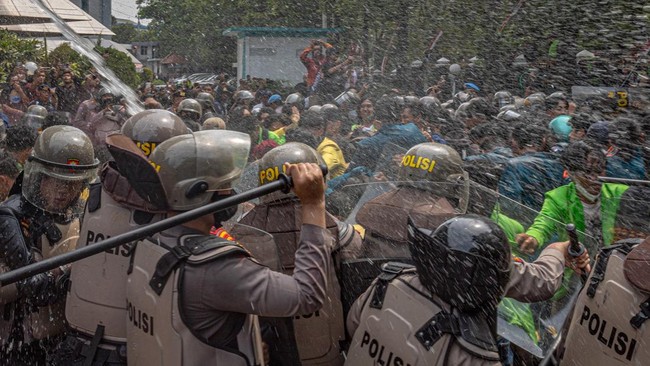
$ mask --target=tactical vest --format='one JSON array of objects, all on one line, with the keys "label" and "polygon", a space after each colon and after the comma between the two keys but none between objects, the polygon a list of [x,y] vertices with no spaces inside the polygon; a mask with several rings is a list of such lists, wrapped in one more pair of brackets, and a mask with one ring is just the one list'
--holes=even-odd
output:
[{"label": "tactical vest", "polygon": [[[91,340],[98,331],[105,347],[107,343],[122,344],[126,342],[126,278],[132,244],[126,244],[72,263],[70,288],[68,293],[65,314],[70,328],[83,337]],[[92,185],[88,204],[86,209],[78,246],[82,247],[95,244],[114,236],[125,233],[145,224],[158,220],[160,216],[128,208],[116,201],[100,184]]]},{"label": "tactical vest", "polygon": [[365,236],[363,245],[364,251],[362,257],[369,258],[410,258],[407,230],[408,217],[411,216],[419,227],[435,228],[458,213],[446,199],[437,197],[429,192],[413,187],[404,186],[383,194],[365,203],[356,215],[356,222],[365,228]]},{"label": "tactical vest", "polygon": [[[57,335],[65,332],[65,299],[52,305],[37,308],[25,316],[25,327],[28,336],[32,339],[38,340]],[[75,219],[66,224],[61,224],[55,223],[61,235],[61,239],[55,242],[50,242],[47,235],[43,234],[40,241],[40,248],[32,248],[36,252],[34,258],[38,261],[46,259],[75,250],[79,234],[79,220]]]},{"label": "tactical vest", "polygon": [[347,357],[345,365],[355,366],[374,365],[397,366],[414,366],[451,365],[458,364],[457,360],[448,359],[448,353],[452,344],[473,357],[474,363],[499,364],[499,355],[492,335],[487,327],[472,328],[458,315],[452,312],[451,307],[438,298],[429,294],[420,283],[414,268],[400,263],[391,262],[385,265],[361,311],[359,327],[355,331]]},{"label": "tactical vest", "polygon": [[563,355],[561,355],[561,365],[608,365],[646,365],[650,359],[650,322],[650,298],[648,293],[643,293],[629,282],[624,275],[624,262],[635,243],[627,243],[603,248],[596,260],[591,274],[577,300],[566,338]]},{"label": "tactical vest", "polygon": [[[344,319],[341,301],[341,289],[336,274],[333,270],[328,281],[327,300],[321,309],[312,314],[302,315],[294,317],[293,328],[300,359],[303,365],[343,365],[340,343],[345,338]],[[295,198],[288,198],[258,205],[241,219],[240,223],[263,230],[273,235],[278,250],[283,273],[290,275],[293,273],[295,256],[300,240],[300,230],[302,223],[301,206]],[[326,227],[337,240],[333,249],[339,248],[338,240],[339,236],[337,222],[331,214],[326,214]]]},{"label": "tactical vest", "polygon": [[180,238],[180,244],[171,248],[167,248],[157,244],[150,239],[138,242],[133,258],[132,270],[129,272],[126,292],[128,313],[127,320],[128,365],[202,365],[249,366],[256,362],[254,355],[253,325],[257,318],[251,315],[246,315],[246,322],[237,337],[238,350],[217,348],[206,343],[193,334],[183,321],[179,301],[179,281],[182,277],[185,263],[199,264],[209,262],[233,253],[249,255],[244,249],[232,242],[218,238],[193,235]]}]

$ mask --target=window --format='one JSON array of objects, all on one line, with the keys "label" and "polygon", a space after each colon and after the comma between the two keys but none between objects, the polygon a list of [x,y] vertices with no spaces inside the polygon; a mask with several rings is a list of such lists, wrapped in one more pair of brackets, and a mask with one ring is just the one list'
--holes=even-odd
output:
[{"label": "window", "polygon": [[149,55],[148,54],[148,46],[141,46],[140,49],[140,55],[145,56]]},{"label": "window", "polygon": [[82,0],[81,3],[81,7],[84,12],[88,13],[89,9],[89,0]]}]

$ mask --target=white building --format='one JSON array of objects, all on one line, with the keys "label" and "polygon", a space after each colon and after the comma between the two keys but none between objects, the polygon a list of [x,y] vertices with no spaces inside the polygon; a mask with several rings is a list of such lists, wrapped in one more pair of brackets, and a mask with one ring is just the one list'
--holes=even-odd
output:
[{"label": "white building", "polygon": [[330,35],[339,32],[333,28],[290,28],[278,27],[274,28],[254,27],[232,27],[223,31],[223,35],[237,38],[237,61],[236,66],[238,79],[245,79],[249,74],[251,77],[266,78],[280,81],[293,85],[303,81],[303,75],[307,72],[300,60],[299,56],[303,49],[308,46],[311,40],[316,38],[325,39]]}]

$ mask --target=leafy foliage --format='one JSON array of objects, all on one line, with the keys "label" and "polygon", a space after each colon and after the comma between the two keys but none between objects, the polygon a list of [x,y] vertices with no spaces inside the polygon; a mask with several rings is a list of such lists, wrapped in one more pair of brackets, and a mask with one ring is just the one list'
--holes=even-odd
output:
[{"label": "leafy foliage", "polygon": [[135,69],[135,66],[129,56],[122,52],[112,48],[103,48],[98,46],[96,49],[99,53],[103,55],[106,61],[106,65],[125,83],[133,88],[137,88],[140,83],[140,79]]},{"label": "leafy foliage", "polygon": [[549,46],[554,39],[563,40],[559,58],[572,59],[580,49],[602,50],[628,43],[647,39],[647,20],[637,20],[643,13],[643,1],[606,0],[597,2],[582,0],[571,2],[552,0],[541,2],[510,0],[496,1],[450,0],[325,0],[300,2],[281,0],[188,0],[180,2],[173,0],[137,0],[141,6],[140,17],[152,19],[150,30],[161,43],[162,53],[176,52],[189,58],[195,69],[204,71],[228,67],[236,58],[235,40],[221,36],[223,29],[234,26],[257,26],[320,27],[324,17],[327,26],[342,28],[346,42],[353,41],[363,46],[366,64],[378,68],[384,59],[388,60],[388,71],[400,64],[405,65],[415,59],[422,59],[433,38],[442,30],[443,34],[436,46],[432,58],[444,57],[458,61],[476,56],[493,61],[497,64],[509,65],[516,55],[524,53],[530,61],[547,56]]},{"label": "leafy foliage", "polygon": [[92,66],[89,60],[85,57],[81,55],[73,49],[71,47],[68,43],[62,43],[62,44],[50,52],[48,56],[48,63],[53,66],[62,65],[71,69],[76,76],[80,77],[88,73]]},{"label": "leafy foliage", "polygon": [[14,34],[6,30],[0,29],[0,80],[4,81],[11,72],[16,64],[21,64],[28,61],[39,63],[44,59],[45,51],[40,41],[34,40],[21,39]]}]

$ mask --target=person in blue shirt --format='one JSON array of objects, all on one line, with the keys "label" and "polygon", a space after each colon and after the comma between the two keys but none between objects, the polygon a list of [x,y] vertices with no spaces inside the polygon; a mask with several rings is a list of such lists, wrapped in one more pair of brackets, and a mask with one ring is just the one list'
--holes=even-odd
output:
[{"label": "person in blue shirt", "polygon": [[609,125],[609,136],[610,146],[607,152],[607,164],[606,173],[607,177],[644,180],[646,179],[647,174],[641,146],[643,143],[643,134],[639,123],[629,118],[621,117]]},{"label": "person in blue shirt", "polygon": [[355,153],[352,158],[349,169],[359,166],[365,166],[374,171],[379,162],[382,151],[386,145],[391,144],[396,145],[406,150],[420,143],[427,142],[427,139],[413,122],[402,124],[400,121],[400,105],[397,100],[390,98],[385,98],[378,101],[375,108],[375,114],[378,120],[381,121],[381,128],[372,136],[357,142]]},{"label": "person in blue shirt", "polygon": [[532,124],[515,126],[511,138],[512,150],[515,156],[506,163],[498,184],[499,193],[507,197],[536,211],[540,210],[544,201],[544,194],[549,191],[568,183],[568,177],[564,178],[564,169],[557,156],[546,151],[546,137],[549,131],[543,127]]}]

